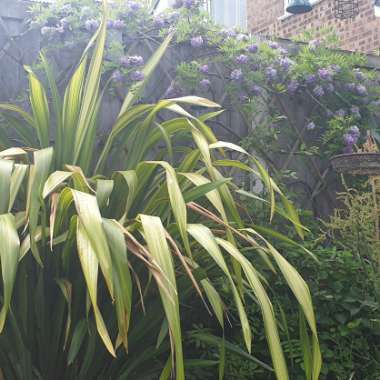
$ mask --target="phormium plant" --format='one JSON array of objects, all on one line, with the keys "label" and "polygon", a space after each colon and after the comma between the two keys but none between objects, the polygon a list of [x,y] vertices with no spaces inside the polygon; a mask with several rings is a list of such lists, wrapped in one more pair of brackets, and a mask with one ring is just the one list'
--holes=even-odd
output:
[{"label": "phormium plant", "polygon": [[[0,104],[13,128],[1,139],[0,165],[1,179],[0,226],[3,302],[0,317],[0,367],[5,379],[87,379],[91,378],[134,379],[169,378],[173,371],[177,380],[185,379],[186,359],[183,353],[184,332],[181,326],[181,314],[188,298],[197,294],[224,329],[226,308],[213,281],[213,272],[223,277],[236,306],[247,351],[251,351],[252,333],[244,302],[246,291],[251,289],[260,307],[274,371],[278,379],[289,379],[272,304],[266,290],[265,279],[241,249],[252,246],[258,260],[274,271],[277,267],[303,310],[311,334],[310,345],[305,348],[305,369],[308,379],[318,379],[321,365],[315,318],[309,288],[294,268],[258,231],[244,224],[239,214],[233,182],[222,174],[223,167],[237,167],[257,174],[267,187],[272,215],[277,211],[291,221],[301,237],[303,229],[292,206],[256,159],[234,144],[218,141],[206,123],[216,112],[195,118],[183,106],[219,107],[211,101],[194,96],[162,100],[155,104],[134,104],[172,38],[170,32],[142,71],[143,75],[128,92],[116,121],[99,153],[96,149],[99,110],[103,92],[100,87],[107,23],[107,4],[104,0],[102,21],[86,49],[61,99],[51,68],[46,59],[42,58],[49,83],[50,97],[32,70],[28,68],[30,84],[30,113],[12,104]],[[228,148],[246,155],[247,162],[230,161],[224,154]],[[161,122],[156,117],[161,110],[173,112],[177,117]],[[121,170],[113,170],[109,164],[111,156],[119,158]],[[162,140],[166,146],[151,160],[153,149]],[[181,146],[178,141],[184,134],[191,137],[190,145]],[[222,379],[224,366],[222,354],[218,373]],[[275,205],[275,194],[281,198],[283,206]],[[209,266],[200,265],[207,257]],[[220,350],[226,348],[221,339]]]}]

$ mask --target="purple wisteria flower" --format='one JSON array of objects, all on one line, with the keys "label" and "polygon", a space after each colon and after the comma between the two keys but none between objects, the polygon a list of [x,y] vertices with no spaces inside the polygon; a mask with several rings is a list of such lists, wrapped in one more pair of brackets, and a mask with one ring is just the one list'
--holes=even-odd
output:
[{"label": "purple wisteria flower", "polygon": [[356,91],[358,95],[362,96],[366,96],[368,93],[367,88],[363,85],[357,85],[356,87]]},{"label": "purple wisteria flower", "polygon": [[355,83],[349,83],[345,84],[344,88],[348,91],[353,91],[357,88],[356,87]]},{"label": "purple wisteria flower", "polygon": [[279,63],[279,64],[283,70],[287,71],[294,63],[292,60],[287,57],[282,57],[284,58],[280,58]]},{"label": "purple wisteria flower", "polygon": [[305,81],[308,85],[313,84],[316,82],[317,78],[315,74],[309,74],[308,76],[307,74]]},{"label": "purple wisteria flower", "polygon": [[343,137],[343,142],[345,146],[344,148],[344,152],[347,153],[352,153],[353,151],[353,147],[358,141],[360,137],[360,131],[358,127],[356,126],[352,126],[348,131],[348,133],[344,134]]},{"label": "purple wisteria flower", "polygon": [[140,66],[144,65],[144,60],[142,56],[130,56],[129,58],[129,62],[131,66]]},{"label": "purple wisteria flower", "polygon": [[328,118],[332,118],[334,115],[334,113],[329,109],[326,110],[326,115]]},{"label": "purple wisteria flower", "polygon": [[291,80],[288,85],[287,88],[288,92],[292,95],[294,95],[299,87],[299,82],[296,80]]},{"label": "purple wisteria flower", "polygon": [[235,30],[231,29],[223,29],[220,33],[226,37],[232,38],[236,37],[237,34]]},{"label": "purple wisteria flower", "polygon": [[357,139],[351,134],[348,133],[343,135],[343,141],[346,146],[353,146],[355,143],[356,145]]},{"label": "purple wisteria flower", "polygon": [[204,42],[203,38],[201,37],[203,36],[195,36],[197,37],[192,37],[190,42],[192,47],[195,48],[199,48],[203,46]]},{"label": "purple wisteria flower", "polygon": [[244,65],[248,63],[249,59],[250,58],[246,55],[242,54],[240,55],[235,58],[235,62],[240,65]]},{"label": "purple wisteria flower", "polygon": [[314,95],[318,97],[322,97],[325,93],[323,87],[319,85],[318,85],[314,87],[313,91]]},{"label": "purple wisteria flower", "polygon": [[256,44],[252,44],[247,47],[248,52],[253,53],[257,53],[258,49],[258,45]]},{"label": "purple wisteria flower", "polygon": [[124,21],[120,19],[117,19],[113,21],[113,25],[112,28],[116,30],[121,30],[125,28],[125,26],[126,26]]},{"label": "purple wisteria flower", "polygon": [[208,74],[209,72],[209,66],[206,64],[202,65],[199,68],[199,72],[203,74]]},{"label": "purple wisteria flower", "polygon": [[92,32],[94,32],[99,26],[99,21],[95,19],[88,19],[85,23],[85,27],[87,31]]},{"label": "purple wisteria flower", "polygon": [[268,67],[266,71],[266,77],[268,81],[275,81],[277,78],[277,74],[278,74],[276,69],[272,67]]},{"label": "purple wisteria flower", "polygon": [[359,138],[360,136],[360,132],[359,128],[355,125],[353,126],[349,129],[348,133],[355,137]]},{"label": "purple wisteria flower", "polygon": [[344,109],[340,109],[336,111],[335,114],[337,117],[345,117],[346,115],[346,111]]},{"label": "purple wisteria flower", "polygon": [[154,17],[153,22],[154,26],[160,28],[161,28],[165,26],[165,19],[160,15],[156,15],[158,16]]},{"label": "purple wisteria flower", "polygon": [[350,110],[351,114],[355,117],[357,118],[361,118],[360,110],[359,107],[355,106],[352,106]]},{"label": "purple wisteria flower", "polygon": [[279,47],[278,43],[274,41],[270,41],[268,44],[269,47],[273,49],[278,49]]},{"label": "purple wisteria flower", "polygon": [[289,52],[287,49],[281,47],[280,46],[278,50],[281,55],[286,56],[290,53]]},{"label": "purple wisteria flower", "polygon": [[115,70],[112,75],[112,77],[111,77],[113,81],[117,83],[121,83],[123,81],[124,77],[122,73],[118,70]]},{"label": "purple wisteria flower", "polygon": [[262,91],[262,88],[256,85],[252,85],[252,87],[251,85],[249,89],[250,93],[254,96],[258,96],[261,95]]},{"label": "purple wisteria flower", "polygon": [[174,4],[173,3],[173,8],[177,9],[182,7],[183,5],[183,0],[176,0]]},{"label": "purple wisteria flower", "polygon": [[135,12],[136,11],[140,10],[142,7],[143,6],[139,3],[134,1],[129,1],[128,4],[128,6],[130,10]]},{"label": "purple wisteria flower", "polygon": [[196,6],[196,1],[194,0],[183,0],[183,6],[188,9],[191,9]]},{"label": "purple wisteria flower", "polygon": [[130,77],[132,81],[142,81],[145,77],[144,73],[138,70],[131,72]]},{"label": "purple wisteria flower", "polygon": [[230,75],[231,80],[236,81],[240,81],[242,79],[243,75],[243,73],[241,69],[236,69],[232,71]]},{"label": "purple wisteria flower", "polygon": [[199,82],[200,85],[204,90],[208,90],[211,84],[210,80],[208,79],[203,79]]},{"label": "purple wisteria flower", "polygon": [[332,76],[330,70],[329,70],[325,68],[322,68],[318,70],[318,74],[320,78],[321,79],[326,81],[330,81],[332,80]]},{"label": "purple wisteria flower", "polygon": [[313,51],[317,49],[317,48],[321,46],[321,41],[319,40],[316,39],[309,41],[308,45],[309,49]]},{"label": "purple wisteria flower", "polygon": [[316,127],[315,123],[311,121],[312,122],[310,122],[306,125],[306,129],[309,130],[314,130]]},{"label": "purple wisteria flower", "polygon": [[115,20],[110,20],[107,22],[107,26],[109,29],[120,30],[124,29],[125,27],[125,22],[123,20],[119,19]]},{"label": "purple wisteria flower", "polygon": [[122,56],[120,60],[121,65],[128,68],[129,67],[140,66],[144,65],[144,60],[142,56]]}]

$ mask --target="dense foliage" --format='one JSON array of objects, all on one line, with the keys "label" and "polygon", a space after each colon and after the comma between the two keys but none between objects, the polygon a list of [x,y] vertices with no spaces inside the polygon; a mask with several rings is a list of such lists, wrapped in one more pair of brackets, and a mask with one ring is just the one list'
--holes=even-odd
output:
[{"label": "dense foliage", "polygon": [[[5,378],[14,379],[60,379],[168,379],[173,374],[177,380],[184,379],[187,371],[203,362],[187,356],[186,345],[189,338],[185,321],[192,301],[197,296],[219,327],[220,337],[216,345],[219,351],[218,376],[222,380],[225,368],[225,351],[232,348],[223,340],[227,310],[221,294],[222,290],[236,307],[235,322],[240,328],[245,348],[244,355],[283,380],[289,377],[273,307],[267,291],[267,282],[260,269],[265,267],[282,275],[298,302],[307,322],[300,327],[310,343],[304,346],[306,378],[319,379],[321,360],[315,318],[309,289],[297,271],[256,228],[242,219],[237,186],[225,174],[233,167],[258,176],[266,188],[271,219],[276,212],[292,224],[299,237],[303,237],[305,228],[301,225],[296,211],[256,158],[234,144],[218,141],[206,122],[219,112],[191,116],[192,108],[218,108],[217,103],[195,96],[166,99],[152,104],[135,104],[173,37],[170,32],[136,78],[105,141],[98,145],[99,112],[107,82],[101,87],[107,29],[107,4],[104,0],[101,22],[91,24],[93,34],[61,97],[51,65],[43,54],[41,58],[48,84],[46,89],[32,69],[26,66],[29,79],[29,110],[9,103],[0,104],[3,116],[10,126],[0,137],[0,176],[1,180],[0,227],[3,304],[0,314],[0,368]],[[264,323],[262,331],[267,338],[271,364],[261,363],[251,355],[253,335],[245,301],[248,294],[258,302]],[[245,155],[246,160],[236,161],[226,158],[225,150],[233,150]],[[140,60],[133,59],[127,64],[140,65]],[[215,365],[215,361],[207,362],[202,365]],[[223,290],[216,287],[223,280]]]},{"label": "dense foliage", "polygon": [[[265,40],[238,30],[226,30],[214,25],[202,9],[200,0],[178,0],[174,9],[155,15],[150,7],[134,1],[113,1],[106,24],[102,23],[101,10],[90,0],[59,0],[51,5],[33,5],[30,26],[40,28],[46,50],[40,62],[29,69],[31,114],[6,103],[0,138],[2,147],[23,146],[1,152],[0,169],[9,182],[2,187],[8,195],[2,206],[3,214],[0,229],[15,251],[21,242],[20,264],[9,262],[9,278],[3,273],[5,301],[0,320],[4,326],[8,305],[12,305],[0,341],[1,367],[7,378],[23,379],[30,372],[37,378],[51,378],[59,367],[63,378],[106,378],[167,379],[173,370],[191,380],[225,378],[229,380],[272,379],[317,379],[319,360],[308,288],[283,258],[294,264],[309,284],[315,308],[323,361],[322,379],[380,379],[378,248],[375,236],[372,194],[351,189],[339,195],[342,206],[327,223],[307,223],[313,228],[303,246],[294,242],[305,233],[292,206],[254,157],[234,144],[218,142],[209,126],[213,124],[228,130],[235,140],[242,140],[245,150],[260,152],[274,173],[286,166],[291,155],[324,159],[338,153],[354,151],[370,129],[376,138],[380,96],[377,75],[365,69],[366,58],[358,54],[347,54],[334,50],[337,41],[329,29],[318,40],[311,34],[301,36],[298,44]],[[62,101],[51,66],[56,50],[86,47],[93,34],[98,45],[87,73],[91,42],[74,71]],[[175,77],[161,92],[166,99],[155,104],[143,91],[168,47],[183,52],[168,71]],[[100,84],[124,103],[110,135],[99,136]],[[219,112],[204,114],[199,109],[218,105],[192,94],[219,100],[220,88],[224,89],[223,108],[239,112],[249,131],[243,137],[230,125],[222,125]],[[269,200],[238,189],[229,176],[238,169],[259,177]],[[138,49],[143,40],[161,47],[152,56]],[[113,273],[107,272],[107,257],[99,256],[99,243],[108,249]],[[239,161],[226,158],[226,150],[239,154]],[[39,77],[48,84],[50,91],[43,89]],[[276,165],[274,155],[287,158]],[[250,354],[251,331],[256,338]],[[85,252],[95,263],[91,270]],[[104,275],[97,281],[98,265]],[[294,226],[285,227],[284,217]],[[67,73],[60,73],[65,85]],[[14,278],[14,298],[10,298]],[[108,352],[118,354],[114,361]],[[273,240],[278,251],[266,239]]]},{"label": "dense foliage", "polygon": [[[203,9],[199,0],[177,2],[176,7],[161,14],[155,14],[138,2],[115,2],[108,28],[118,35],[112,34],[107,46],[108,51],[106,68],[112,75],[116,86],[128,86],[131,82],[141,79],[143,75],[140,69],[145,57],[132,54],[139,41],[156,40],[166,35],[172,27],[176,29],[176,36],[172,42],[179,48],[186,47],[187,54],[181,56],[175,67],[167,67],[168,72],[176,72],[177,76],[167,89],[166,96],[171,97],[189,93],[216,96],[222,83],[228,95],[221,106],[243,112],[248,126],[256,119],[258,112],[263,115],[252,132],[251,145],[260,151],[263,143],[272,143],[274,153],[285,146],[276,144],[280,135],[285,133],[291,141],[302,136],[303,140],[297,148],[297,154],[327,156],[345,151],[349,152],[365,136],[368,129],[377,130],[375,114],[379,111],[380,96],[376,75],[362,68],[366,63],[365,55],[347,54],[334,50],[338,42],[330,30],[319,31],[320,39],[314,39],[311,33],[301,36],[300,40],[310,42],[289,46],[273,41],[263,40],[240,31],[223,29],[213,24]],[[87,42],[99,22],[99,10],[89,6],[90,0],[60,0],[54,5],[47,7],[35,6],[33,10],[33,23],[39,26],[50,50]],[[302,121],[296,120],[293,109],[299,103],[304,110]],[[288,154],[293,149],[290,144]]]},{"label": "dense foliage", "polygon": [[[380,305],[378,295],[378,279],[368,275],[368,271],[372,270],[371,265],[366,262],[359,261],[353,252],[330,246],[312,245],[312,251],[320,261],[318,265],[312,260],[305,260],[303,252],[292,252],[289,256],[309,283],[316,309],[316,313],[321,349],[324,361],[321,378],[330,380],[359,379],[368,380],[380,378],[380,358],[379,354],[380,333],[378,312]],[[284,342],[284,349],[291,359],[290,370],[290,378],[299,380],[304,379],[303,360],[299,339],[291,338],[299,335],[297,312],[297,306],[290,299],[281,282],[274,281],[272,288],[277,301],[284,306],[281,311],[288,315],[293,314],[292,318],[283,319],[282,331]],[[231,355],[226,365],[230,379],[251,379],[253,374],[262,374],[262,379],[267,378],[258,367],[256,363],[244,360],[235,355]],[[260,339],[256,343],[258,351],[256,355],[264,361],[267,360],[264,347],[265,341]],[[258,308],[254,304],[251,309],[253,315]],[[290,252],[288,248],[283,247],[284,251]],[[237,336],[234,341],[239,341]],[[256,328],[260,328],[259,322]]]},{"label": "dense foliage", "polygon": [[[378,248],[374,243],[374,230],[373,199],[371,193],[351,189],[341,194],[342,206],[328,222],[322,223],[313,221],[309,212],[303,215],[312,231],[301,249],[286,239],[293,236],[293,232],[283,226],[276,226],[276,245],[283,254],[295,264],[309,284],[316,310],[316,317],[323,360],[321,378],[331,380],[361,379],[366,380],[378,379],[380,375],[380,324],[379,313],[380,303],[378,257]],[[270,283],[270,292],[273,296],[285,353],[289,358],[290,379],[300,380],[305,379],[302,348],[302,333],[299,329],[298,305],[294,303],[282,280],[274,277],[269,272],[265,274]],[[226,352],[226,377],[232,380],[273,379],[258,362],[245,357],[235,348]],[[193,319],[193,344],[192,349],[209,359],[217,360],[219,356],[213,337],[216,331],[215,325],[203,315]],[[259,307],[253,298],[247,297],[248,318],[252,321],[254,331],[260,331],[263,324],[254,317]],[[267,364],[268,358],[265,347],[265,338],[260,334],[255,341],[256,358]],[[240,339],[233,327],[226,330],[226,342],[242,346]],[[194,379],[214,379],[217,372],[197,370],[194,375]],[[304,254],[304,248],[310,249],[319,262]],[[250,205],[257,213],[260,207]],[[270,230],[261,232],[271,235]],[[266,217],[260,215],[259,220]]]}]

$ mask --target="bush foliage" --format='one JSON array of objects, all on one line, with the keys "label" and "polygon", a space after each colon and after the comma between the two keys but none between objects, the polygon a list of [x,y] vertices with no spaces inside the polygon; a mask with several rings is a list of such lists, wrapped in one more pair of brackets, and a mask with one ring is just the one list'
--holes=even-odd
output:
[{"label": "bush foliage", "polygon": [[[294,267],[252,226],[243,222],[239,209],[237,187],[224,173],[232,166],[260,177],[267,189],[272,218],[276,211],[292,223],[299,236],[303,237],[304,229],[294,208],[268,174],[257,158],[236,145],[218,140],[206,123],[219,112],[193,117],[190,108],[218,108],[217,103],[195,96],[166,99],[153,104],[136,103],[173,37],[169,32],[129,90],[110,132],[98,151],[99,112],[105,87],[101,87],[107,28],[107,4],[104,0],[101,23],[90,23],[95,31],[71,77],[62,96],[47,58],[43,54],[41,59],[48,83],[46,89],[32,68],[26,67],[29,79],[30,111],[9,103],[0,103],[0,108],[11,126],[1,138],[0,167],[2,196],[0,204],[0,228],[3,302],[0,314],[0,367],[6,379],[52,379],[58,374],[61,379],[111,378],[116,379],[168,379],[173,374],[177,380],[185,379],[185,370],[195,365],[183,354],[187,335],[182,319],[195,295],[219,325],[221,335],[216,344],[221,354],[218,364],[219,379],[224,377],[224,351],[232,347],[223,340],[227,308],[216,285],[221,279],[234,302],[245,348],[244,355],[260,364],[251,354],[253,333],[244,300],[250,288],[259,303],[272,364],[260,363],[280,379],[289,378],[274,311],[267,290],[267,283],[259,269],[261,264],[283,276],[305,315],[304,333],[311,342],[303,347],[308,356],[305,369],[308,379],[318,379],[321,361],[314,313],[309,289]],[[229,160],[225,154],[228,149],[246,155],[245,162]],[[163,110],[174,116],[163,120],[159,116]]]}]

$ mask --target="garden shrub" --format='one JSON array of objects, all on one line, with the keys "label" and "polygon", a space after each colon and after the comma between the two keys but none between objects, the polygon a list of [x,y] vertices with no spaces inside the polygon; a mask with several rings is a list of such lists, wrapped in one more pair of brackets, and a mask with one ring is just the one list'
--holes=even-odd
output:
[{"label": "garden shrub", "polygon": [[373,193],[366,191],[351,188],[343,192],[338,194],[338,198],[341,202],[340,208],[335,210],[333,214],[328,221],[324,222],[325,236],[326,240],[340,242],[343,248],[351,251],[360,257],[361,254],[365,255],[364,258],[372,258],[367,255],[371,252],[375,253],[377,248],[375,238],[375,220],[376,216]]},{"label": "garden shrub", "polygon": [[[318,266],[313,262],[295,258],[294,262],[302,268],[301,272],[308,280],[316,307],[321,348],[324,361],[321,377],[327,379],[361,379],[366,380],[375,379],[380,376],[380,358],[378,349],[380,341],[380,328],[378,315],[380,306],[378,294],[378,277],[368,276],[368,272],[372,272],[371,264],[365,261],[360,261],[354,252],[331,246],[317,246],[313,248],[313,252],[321,262]],[[285,306],[285,314],[291,310],[296,311],[296,307],[289,307],[293,302],[286,302],[287,296],[281,291],[281,287],[277,287],[278,298]],[[291,335],[298,330],[293,319],[287,319],[287,327]],[[299,366],[292,378],[304,378]],[[300,362],[301,358],[298,350],[295,360]],[[291,350],[289,344],[287,351]]]},{"label": "garden shrub", "polygon": [[[191,94],[207,97],[221,104],[226,111],[209,121],[216,135],[242,145],[249,151],[259,154],[274,177],[296,191],[299,204],[313,209],[316,215],[325,216],[333,207],[335,200],[328,187],[339,188],[336,176],[331,173],[328,159],[335,154],[353,151],[365,138],[369,129],[377,140],[380,98],[378,73],[367,69],[367,57],[361,54],[336,51],[337,39],[331,29],[318,30],[318,40],[311,31],[300,36],[296,42],[268,40],[236,29],[225,29],[214,24],[200,6],[201,1],[195,1],[177,2],[175,7],[157,15],[136,1],[116,2],[111,9],[111,19],[108,25],[109,35],[106,45],[105,77],[113,80],[109,93],[122,101],[127,88],[143,77],[141,62],[148,60],[152,50],[172,30],[177,31],[170,45],[170,59],[164,60],[164,70],[142,97],[141,102],[151,102],[162,96],[168,98]],[[100,18],[99,9],[88,7],[90,0],[61,0],[49,6],[35,5],[32,9],[31,26],[41,30],[45,52],[59,68],[61,52],[74,46],[85,46]],[[244,159],[236,153],[233,158]],[[70,65],[64,69],[70,71]]]},{"label": "garden shrub", "polygon": [[[295,154],[305,158],[316,157],[325,160],[336,153],[351,152],[363,139],[368,128],[377,136],[376,116],[380,97],[376,74],[358,68],[365,64],[365,57],[357,54],[345,54],[332,50],[335,41],[328,32],[324,39],[316,40],[310,35],[294,51],[286,49],[277,42],[265,40],[234,30],[224,30],[214,25],[197,6],[198,1],[178,2],[178,8],[156,16],[133,1],[111,8],[111,18],[107,26],[116,39],[106,39],[106,64],[102,66],[104,82],[111,80],[114,94],[136,88],[148,77],[142,66],[150,57],[133,54],[133,48],[140,40],[151,40],[159,44],[176,30],[170,46],[183,47],[190,53],[172,69],[177,78],[165,89],[165,98],[171,98],[189,93],[213,97],[215,88],[222,85],[227,95],[223,107],[239,111],[250,129],[253,120],[256,127],[245,136],[237,136],[248,150],[261,152],[272,173],[294,176],[284,164],[284,157]],[[378,356],[378,304],[376,276],[368,275],[373,268],[367,260],[371,255],[358,256],[350,239],[351,230],[336,232],[337,219],[333,220],[334,240],[323,243],[306,243],[303,248],[285,238],[293,234],[281,224],[272,224],[272,231],[258,226],[264,222],[259,209],[255,207],[247,222],[261,233],[278,241],[283,256],[300,268],[303,275],[310,283],[317,311],[321,345],[325,359],[322,375],[327,379],[372,379],[379,375]],[[243,353],[244,344],[235,327],[241,327],[235,305],[231,301],[235,294],[201,246],[203,239],[198,239],[195,271],[197,280],[209,279],[220,293],[219,306],[226,304],[232,312],[229,316],[232,326],[221,328],[216,321],[199,312],[200,303],[189,296],[192,283],[183,275],[178,281],[181,296],[178,302],[190,309],[180,317],[184,327],[184,349],[189,378],[215,379],[222,362],[227,379],[271,378],[267,366],[271,366],[263,325],[257,317],[259,308],[254,294],[243,283],[248,319],[256,336],[253,355]],[[106,149],[99,166],[84,154],[92,152],[96,137],[95,128],[87,135],[85,152],[80,152],[73,142],[65,147],[58,144],[54,159],[55,169],[62,169],[62,164],[78,164],[89,178],[85,178],[81,171],[72,167],[63,175],[73,176],[73,180],[63,180],[56,193],[63,198],[70,188],[90,192],[95,185],[100,209],[110,218],[115,218],[138,235],[138,242],[144,241],[145,232],[137,216],[146,210],[162,217],[169,232],[175,234],[178,245],[186,251],[186,240],[173,222],[178,217],[170,203],[163,172],[147,170],[142,162],[146,152],[138,143],[163,140],[167,151],[158,156],[173,162],[171,139],[191,126],[186,117],[164,122],[160,133],[140,134],[135,125],[146,126],[143,116],[138,123],[131,122],[134,132],[120,135],[127,140],[127,150],[121,138],[116,145],[116,161],[121,162],[132,151],[133,161],[126,160],[123,169],[140,170],[145,181],[154,187],[140,188],[140,202],[124,215],[117,208],[120,194],[111,199],[107,185],[113,180],[119,185],[117,177],[105,176],[114,161],[107,155],[115,152]],[[139,296],[135,296],[138,326],[129,343],[135,348],[135,356],[124,356],[109,367],[99,362],[90,369],[88,363],[95,353],[107,363],[105,350],[98,345],[94,318],[81,319],[82,312],[75,312],[75,327],[68,352],[57,359],[64,369],[68,358],[71,366],[66,374],[71,378],[99,370],[104,376],[122,372],[138,376],[168,376],[172,361],[165,312],[159,307],[157,292],[152,291],[152,277],[144,272],[142,281],[147,285],[144,294],[152,304],[154,313],[141,313]],[[47,57],[55,50],[86,44],[100,23],[100,11],[89,7],[90,0],[71,1],[61,0],[49,7],[37,5],[33,8],[32,25],[40,28],[47,45]],[[243,243],[240,247],[245,257],[257,261],[255,268],[267,279],[285,351],[289,360],[290,379],[303,379],[310,370],[303,357],[301,335],[307,340],[304,330],[299,327],[299,308],[282,281],[257,256],[263,253],[263,246],[253,249]],[[178,150],[186,156],[191,170],[207,170],[191,150],[202,149],[196,143]],[[49,144],[49,135],[43,130],[37,138],[31,133],[19,136],[26,146],[45,147]],[[224,178],[210,176],[212,184],[204,183],[200,194],[207,193],[207,186],[216,186],[211,190],[236,189]],[[224,160],[216,153],[215,164],[242,168],[248,171],[245,163],[253,165],[251,160]],[[1,338],[5,348],[17,334],[17,320],[12,319],[12,328]],[[189,188],[194,175],[180,181],[180,188],[190,199],[197,196]],[[66,228],[77,223],[78,216],[72,208],[63,221]],[[27,343],[22,339],[19,348],[28,364],[32,363]],[[197,121],[209,139],[212,134],[202,122],[219,114],[211,114]],[[200,219],[218,234],[222,228],[217,221]],[[234,205],[228,212],[234,217],[233,226],[240,226],[240,215]],[[36,367],[48,373],[54,367],[38,358]],[[159,102],[158,107],[177,107],[181,99]],[[34,263],[29,254],[27,260],[22,262],[20,272],[25,273]],[[40,286],[36,299],[41,303],[43,288],[38,269],[35,280]],[[131,191],[130,172],[121,188],[127,195]],[[293,120],[293,108],[304,110],[301,122]],[[45,221],[49,204],[44,203],[37,218]],[[104,300],[106,293],[104,283],[102,289],[102,303],[110,313],[112,306]],[[138,346],[140,333],[149,347],[145,352]],[[133,102],[147,100],[140,91],[135,91]],[[74,231],[68,240],[66,253],[72,248],[76,235]],[[35,220],[26,224],[32,235],[37,233]],[[64,295],[69,294],[66,279],[59,283]],[[73,162],[67,161],[71,147],[78,153]],[[48,236],[42,233],[44,256],[47,252]],[[31,206],[19,199],[17,212]],[[279,193],[285,203],[276,210],[283,214],[289,205]],[[371,225],[364,224],[365,238],[371,235]],[[190,98],[195,101],[189,109],[195,111],[200,98]],[[37,252],[34,240],[20,236],[31,243],[32,251]],[[312,260],[308,247],[319,260],[319,264]],[[277,154],[282,158],[279,166],[272,157]],[[191,212],[192,221],[199,222],[199,215]],[[58,296],[58,288],[49,296],[50,301]],[[83,304],[86,292],[82,289],[79,304]],[[143,197],[152,194],[157,205]],[[91,119],[84,123],[92,128],[96,121]],[[4,135],[2,143],[5,147],[10,136]],[[268,221],[270,212],[266,206],[263,211]],[[262,182],[268,186],[268,178],[262,174]],[[36,78],[34,72],[29,70],[31,82]],[[143,103],[136,108],[145,115]],[[76,260],[73,267],[79,271],[80,265]],[[24,328],[22,334],[33,340]],[[65,306],[65,299],[61,296],[61,308]],[[38,125],[49,124],[41,118]],[[122,203],[130,207],[128,197]],[[185,169],[179,164],[178,175]],[[208,200],[204,199],[200,203],[209,206]],[[224,333],[225,340],[215,340]],[[205,217],[204,210],[197,208],[201,215]],[[272,232],[283,231],[284,236]],[[370,241],[367,249],[374,249]],[[19,304],[14,310],[23,310]],[[42,64],[33,67],[38,71]],[[48,287],[54,282],[49,278]],[[22,282],[15,289],[22,289]]]},{"label": "garden shrub", "polygon": [[[379,251],[378,242],[375,241],[374,200],[372,192],[368,192],[368,185],[360,184],[359,190],[349,189],[339,194],[341,204],[328,221],[313,221],[309,212],[304,212],[304,219],[311,230],[302,248],[298,248],[286,241],[286,237],[295,237],[291,231],[277,224],[276,230],[282,232],[277,243],[281,247],[281,251],[300,271],[309,284],[315,307],[322,355],[324,359],[321,378],[329,380],[359,379],[368,380],[380,378],[380,320],[378,316],[380,308]],[[274,278],[269,280],[283,338],[284,349],[290,359],[289,365],[292,379],[304,379],[303,360],[297,314],[298,308],[290,298],[282,283]],[[226,365],[232,379],[255,377],[259,379],[266,379],[268,374],[260,374],[262,370],[254,365],[249,366],[242,357],[231,354]],[[263,349],[264,340],[258,336],[255,353],[263,362],[267,360]],[[314,253],[318,263],[305,253],[305,247]],[[258,214],[258,220],[267,218],[267,211],[263,209],[263,214]],[[257,304],[253,301],[250,305],[253,315],[257,308]],[[234,334],[227,338],[238,344],[239,340]],[[255,329],[260,330],[260,322],[255,321]],[[249,207],[258,210],[257,205],[250,204]],[[298,335],[298,339],[290,338]],[[284,317],[291,314],[292,318]]]},{"label": "garden shrub", "polygon": [[[314,261],[302,259],[301,252],[286,257],[294,256],[292,262],[301,267],[300,271],[308,281],[315,305],[322,353],[324,361],[321,378],[328,379],[361,379],[366,380],[375,379],[380,376],[380,353],[378,348],[380,343],[380,320],[378,316],[380,306],[378,294],[378,278],[367,274],[372,271],[371,263],[359,261],[354,252],[331,246],[326,247],[316,246],[312,250],[320,262],[319,266]],[[292,379],[303,379],[302,358],[298,341],[291,339],[285,345],[285,350],[292,356],[294,361]],[[297,307],[289,298],[282,285],[278,283],[273,289],[277,299],[281,304],[285,313],[297,313]],[[298,327],[295,322],[296,318],[286,318],[286,329],[290,336],[297,333]]]},{"label": "garden shrub", "polygon": [[[144,68],[140,57],[129,57],[126,65],[142,67],[132,71],[134,84],[130,86],[110,131],[99,145],[100,106],[109,82],[102,77],[107,37],[107,1],[103,0],[101,23],[89,19],[85,26],[95,34],[76,65],[62,96],[48,58],[42,53],[41,60],[48,84],[44,86],[32,68],[25,67],[29,80],[29,104],[26,110],[12,103],[0,103],[0,109],[8,123],[0,140],[0,172],[2,196],[0,200],[0,251],[3,301],[0,313],[0,375],[8,379],[122,379],[169,379],[172,373],[177,380],[185,380],[186,372],[200,361],[187,356],[186,347],[188,340],[187,305],[199,299],[221,332],[215,344],[222,355],[218,363],[219,378],[223,378],[223,354],[229,346],[222,333],[228,323],[222,291],[235,301],[247,358],[256,361],[251,354],[252,331],[244,303],[245,295],[250,288],[260,302],[272,367],[278,379],[284,380],[289,378],[278,330],[264,278],[259,273],[262,264],[278,267],[305,313],[311,340],[304,350],[312,353],[307,363],[312,369],[312,379],[318,379],[321,360],[312,302],[307,285],[292,265],[283,258],[271,243],[246,226],[239,212],[237,188],[222,172],[237,163],[227,158],[226,151],[237,151],[246,155],[246,164],[238,162],[238,168],[258,176],[267,188],[271,212],[281,206],[288,211],[284,214],[301,238],[304,231],[294,207],[271,178],[257,158],[236,145],[218,140],[207,124],[218,112],[203,113],[197,118],[190,113],[192,109],[219,108],[218,104],[205,98],[190,96],[160,100],[156,103],[142,104],[137,102],[175,33],[169,32]],[[138,4],[129,2],[128,12],[140,11]],[[257,269],[253,264],[252,253],[256,253]]]},{"label": "garden shrub", "polygon": [[[373,264],[367,259],[360,259],[354,249],[343,246],[344,240],[334,239],[327,244],[321,242],[323,224],[311,222],[307,225],[313,225],[312,232],[308,237],[305,247],[311,250],[317,259],[318,263],[305,253],[303,249],[290,245],[283,241],[276,241],[283,255],[297,267],[308,282],[315,306],[323,363],[320,379],[333,380],[371,380],[380,378],[380,320],[379,316],[380,306],[378,270],[375,274]],[[292,300],[282,281],[270,276],[270,272],[266,272],[266,276],[269,281],[272,297],[280,328],[284,350],[287,354],[290,378],[296,380],[304,380],[305,376],[299,326],[299,308]],[[226,378],[231,380],[252,379],[274,379],[275,377],[256,363],[245,358],[242,354],[227,349],[226,358]],[[246,296],[247,307],[250,311],[248,315],[255,331],[261,331],[263,327],[255,316],[258,309],[257,301],[252,297]],[[254,356],[265,363],[270,363],[265,347],[265,340],[262,334],[256,335]],[[243,349],[240,337],[234,332],[238,321],[232,317],[232,326],[226,330],[226,340]],[[207,325],[207,318],[203,318],[203,324],[194,326],[194,336],[213,335],[217,330],[211,325]],[[198,346],[203,342],[202,351],[205,358],[217,360],[219,353],[212,345],[207,345],[200,338],[197,342]],[[194,379],[215,379],[215,369],[206,371],[194,374]],[[367,229],[372,229],[372,220],[367,220]],[[227,303],[229,298],[227,291],[224,295]],[[368,255],[379,253],[375,251]]]}]

